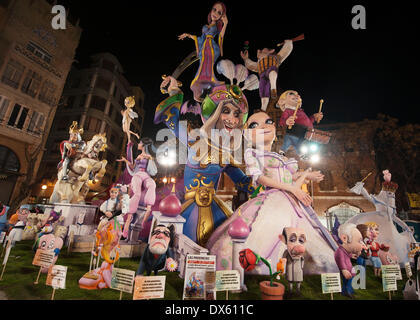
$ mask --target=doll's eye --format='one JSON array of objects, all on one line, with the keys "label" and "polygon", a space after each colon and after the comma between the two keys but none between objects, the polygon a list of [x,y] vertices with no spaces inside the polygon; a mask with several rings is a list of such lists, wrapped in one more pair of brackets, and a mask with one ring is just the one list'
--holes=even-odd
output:
[{"label": "doll's eye", "polygon": [[252,122],[249,126],[250,129],[253,129],[258,127],[260,125],[256,122]]},{"label": "doll's eye", "polygon": [[267,119],[265,123],[270,125],[274,124],[274,121],[271,119]]}]

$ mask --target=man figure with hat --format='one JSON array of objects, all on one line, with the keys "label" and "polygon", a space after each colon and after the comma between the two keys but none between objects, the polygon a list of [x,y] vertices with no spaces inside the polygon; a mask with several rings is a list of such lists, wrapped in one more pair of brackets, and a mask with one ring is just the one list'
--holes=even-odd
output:
[{"label": "man figure with hat", "polygon": [[60,145],[60,150],[62,158],[58,165],[58,169],[62,168],[63,172],[62,180],[67,181],[69,177],[67,176],[68,170],[68,166],[71,160],[75,158],[78,153],[83,152],[87,144],[82,140],[81,136],[83,133],[83,128],[78,128],[78,123],[74,120],[69,130],[69,140],[62,141]]},{"label": "man figure with hat", "polygon": [[244,61],[246,68],[252,71],[258,72],[260,79],[259,88],[259,92],[261,100],[261,110],[266,111],[268,107],[274,107],[278,98],[277,95],[276,85],[277,81],[278,69],[285,59],[289,56],[293,49],[293,44],[292,40],[285,40],[284,45],[278,53],[275,53],[275,49],[264,48],[263,50],[257,50],[257,55],[258,61],[256,62],[249,59],[248,51],[241,52],[241,56]]},{"label": "man figure with hat", "polygon": [[[302,100],[297,91],[292,90],[288,90],[282,93],[277,103],[277,106],[284,111],[283,112],[279,122],[279,126],[287,126],[286,132],[281,150],[286,153],[290,146],[294,147],[296,152],[299,153],[299,149],[304,139],[307,128],[313,128],[314,121],[320,122],[322,120],[323,116],[322,112],[316,113],[309,117],[306,114],[302,108],[301,109]],[[294,126],[290,129],[288,127],[290,126]]]}]

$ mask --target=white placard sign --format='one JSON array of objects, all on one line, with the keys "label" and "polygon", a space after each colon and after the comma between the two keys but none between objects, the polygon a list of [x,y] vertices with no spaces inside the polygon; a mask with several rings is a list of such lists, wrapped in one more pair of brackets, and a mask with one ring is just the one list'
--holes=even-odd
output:
[{"label": "white placard sign", "polygon": [[46,285],[51,286],[55,289],[65,289],[66,281],[67,270],[67,266],[58,265],[54,265],[49,268],[46,283]]},{"label": "white placard sign", "polygon": [[38,249],[34,257],[32,264],[36,266],[43,267],[47,268],[51,266],[54,262],[55,253],[54,252],[50,252],[40,249]]},{"label": "white placard sign", "polygon": [[129,293],[133,293],[133,287],[135,276],[135,271],[124,269],[116,268],[114,267],[112,271],[111,282],[111,289],[113,289]]},{"label": "white placard sign", "polygon": [[238,270],[223,270],[219,271],[216,271],[216,291],[240,290],[240,275]]},{"label": "white placard sign", "polygon": [[392,291],[397,291],[397,278],[395,273],[382,273],[382,280],[383,288],[383,292]]},{"label": "white placard sign", "polygon": [[323,273],[325,274],[321,274],[322,290],[323,295],[324,294],[333,293],[338,293],[342,291],[341,286],[341,282],[340,273]]},{"label": "white placard sign", "polygon": [[164,298],[166,280],[166,276],[135,276],[135,283],[133,296],[133,300],[153,299]]},{"label": "white placard sign", "polygon": [[381,265],[382,273],[391,274],[395,274],[396,276],[396,280],[402,280],[402,275],[401,270],[399,266],[399,265]]},{"label": "white placard sign", "polygon": [[183,300],[214,300],[216,296],[216,292],[214,286],[208,286],[208,290],[206,288],[207,285],[205,281],[206,277],[206,272],[216,272],[216,256],[212,255],[187,255],[186,262],[184,281],[183,296]]}]

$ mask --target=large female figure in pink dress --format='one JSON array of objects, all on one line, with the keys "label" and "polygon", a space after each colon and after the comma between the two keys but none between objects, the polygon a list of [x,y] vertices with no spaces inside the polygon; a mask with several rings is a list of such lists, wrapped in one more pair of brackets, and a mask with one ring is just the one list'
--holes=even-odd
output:
[{"label": "large female figure in pink dress", "polygon": [[[274,121],[264,112],[259,112],[252,115],[248,120],[244,134],[246,139],[252,142],[252,148],[245,150],[245,161],[249,174],[255,183],[264,186],[265,190],[238,208],[233,215],[220,226],[212,235],[207,244],[210,253],[217,256],[217,270],[232,269],[232,259],[239,259],[232,256],[232,240],[228,233],[230,224],[240,216],[249,227],[250,232],[244,243],[243,247],[253,250],[272,263],[277,263],[286,249],[280,238],[285,227],[302,228],[307,236],[305,262],[305,273],[315,274],[323,272],[334,272],[338,270],[334,259],[334,251],[338,246],[327,230],[321,223],[310,205],[312,201],[311,197],[301,189],[301,185],[310,180],[317,182],[323,180],[323,175],[318,171],[307,170],[299,173],[297,160],[287,158],[280,154],[270,151],[276,135]],[[262,264],[254,269],[251,273],[262,274],[268,274],[268,269]]]},{"label": "large female figure in pink dress", "polygon": [[[197,56],[200,62],[199,68],[190,86],[194,94],[194,99],[200,103],[203,99],[202,95],[204,89],[209,86],[213,86],[219,84],[214,74],[214,65],[218,58],[223,55],[223,40],[228,21],[226,14],[226,6],[221,2],[216,2],[213,6],[211,11],[208,16],[208,25],[203,26],[202,31],[202,35],[199,37],[186,33],[179,36],[179,40],[183,40],[187,37],[195,41]],[[218,41],[215,40],[218,35]]]},{"label": "large female figure in pink dress", "polygon": [[122,161],[126,162],[128,172],[132,177],[130,185],[133,196],[130,198],[128,215],[124,226],[123,237],[127,238],[130,223],[131,223],[133,216],[137,211],[139,204],[146,206],[146,211],[142,222],[142,226],[146,222],[150,215],[152,206],[155,204],[156,194],[156,184],[152,177],[157,174],[157,168],[152,156],[149,151],[149,147],[153,148],[152,140],[144,137],[138,145],[139,154],[134,161],[134,163],[124,157],[116,161]]}]

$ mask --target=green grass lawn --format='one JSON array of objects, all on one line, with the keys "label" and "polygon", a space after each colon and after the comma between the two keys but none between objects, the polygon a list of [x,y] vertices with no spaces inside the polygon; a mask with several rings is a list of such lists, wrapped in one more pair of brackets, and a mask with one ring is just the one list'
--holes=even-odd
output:
[{"label": "green grass lawn", "polygon": [[[31,249],[33,241],[21,241],[12,249],[10,255],[3,278],[0,282],[0,291],[4,292],[9,300],[50,300],[53,288],[46,285],[46,274],[41,274],[38,286],[34,284],[40,268],[32,265],[34,253]],[[118,300],[121,292],[110,289],[96,290],[85,290],[79,288],[78,281],[89,269],[90,253],[75,253],[67,254],[67,249],[63,248],[56,263],[68,267],[65,290],[56,290],[55,295],[55,300]],[[383,293],[381,278],[374,277],[373,268],[367,267],[367,290],[358,290],[355,295],[358,300],[388,300],[388,293]],[[306,276],[301,288],[302,296],[293,300],[327,300],[331,299],[329,294],[323,296],[321,288],[321,276]],[[245,282],[249,291],[241,293],[229,292],[229,300],[260,300],[259,281],[268,280],[268,276],[246,276]],[[165,300],[182,300],[183,281],[177,273],[163,272],[159,275],[167,275],[166,281]],[[139,258],[134,259],[122,258],[117,264],[118,268],[137,270]],[[398,281],[398,290],[392,294],[392,300],[403,300],[402,291],[406,281],[405,272],[403,272],[403,280]],[[340,294],[334,294],[334,300],[350,300]],[[223,301],[226,297],[226,292],[218,292],[217,298]],[[122,300],[132,300],[132,295],[124,292]],[[287,282],[283,276],[280,282],[287,287]]]}]

